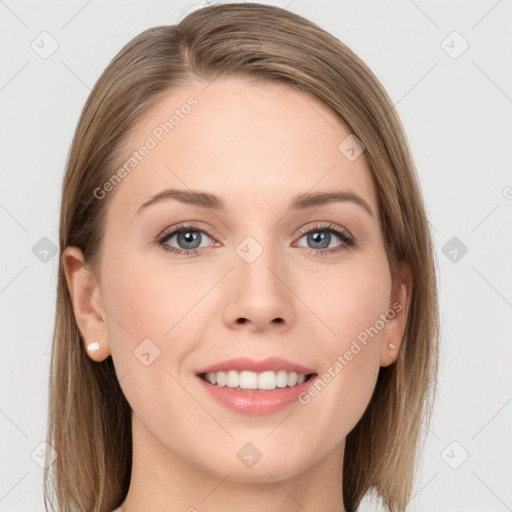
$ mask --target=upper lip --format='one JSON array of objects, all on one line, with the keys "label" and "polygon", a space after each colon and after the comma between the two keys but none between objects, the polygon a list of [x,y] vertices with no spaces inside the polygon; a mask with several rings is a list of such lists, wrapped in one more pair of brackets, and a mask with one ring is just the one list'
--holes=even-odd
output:
[{"label": "upper lip", "polygon": [[197,371],[197,375],[205,373],[235,370],[239,372],[245,370],[260,373],[267,371],[275,371],[284,370],[288,372],[295,372],[298,374],[312,374],[316,371],[293,362],[279,357],[272,357],[260,360],[252,359],[248,357],[240,357],[238,358],[230,359],[201,369]]}]

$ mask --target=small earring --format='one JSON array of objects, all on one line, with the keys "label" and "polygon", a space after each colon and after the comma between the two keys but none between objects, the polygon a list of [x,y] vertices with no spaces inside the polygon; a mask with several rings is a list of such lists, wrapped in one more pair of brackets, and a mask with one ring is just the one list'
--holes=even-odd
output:
[{"label": "small earring", "polygon": [[90,344],[86,347],[87,349],[87,351],[95,351],[99,350],[100,346],[100,345],[98,342],[94,342]]},{"label": "small earring", "polygon": [[396,347],[393,343],[389,343],[388,345],[391,350],[395,350],[396,348]]}]

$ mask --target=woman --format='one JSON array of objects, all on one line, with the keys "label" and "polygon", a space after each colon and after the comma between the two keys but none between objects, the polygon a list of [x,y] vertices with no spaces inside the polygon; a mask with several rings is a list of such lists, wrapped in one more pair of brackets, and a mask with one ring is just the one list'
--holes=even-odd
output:
[{"label": "woman", "polygon": [[372,491],[391,511],[404,511],[411,493],[421,423],[429,421],[438,367],[438,309],[433,251],[420,188],[403,130],[389,97],[367,66],[341,42],[309,21],[278,7],[242,3],[207,7],[191,13],[177,25],[156,27],[139,34],[120,51],[98,80],[82,112],[72,144],[63,185],[60,226],[61,255],[51,373],[48,440],[58,455],[45,472],[47,503],[52,487],[60,510],[100,511],[223,510],[317,510],[356,511],[364,495]]}]

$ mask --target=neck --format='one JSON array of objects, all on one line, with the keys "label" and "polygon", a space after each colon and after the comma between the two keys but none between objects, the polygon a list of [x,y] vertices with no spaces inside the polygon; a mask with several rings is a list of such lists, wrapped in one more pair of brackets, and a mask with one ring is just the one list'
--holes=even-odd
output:
[{"label": "neck", "polygon": [[[302,512],[306,510],[333,510],[345,512],[342,488],[342,471],[345,440],[323,458],[313,453],[307,459],[317,461],[300,472],[294,471],[293,462],[298,454],[294,453],[287,457],[288,465],[282,464],[281,460],[263,457],[247,472],[237,458],[225,468],[221,466],[210,468],[208,462],[199,460],[195,463],[187,453],[177,454],[154,438],[133,415],[133,461],[130,487],[121,512],[158,512],[172,505],[173,509],[196,512],[206,505],[209,512],[221,512],[240,510],[247,512],[259,512],[263,510],[279,510],[283,512]],[[239,439],[234,445],[244,446]]]}]

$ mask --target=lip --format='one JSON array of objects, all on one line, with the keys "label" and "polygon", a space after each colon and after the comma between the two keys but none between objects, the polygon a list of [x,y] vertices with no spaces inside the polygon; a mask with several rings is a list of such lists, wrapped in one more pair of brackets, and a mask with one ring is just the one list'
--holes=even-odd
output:
[{"label": "lip", "polygon": [[195,377],[208,395],[233,411],[244,414],[261,415],[270,414],[281,410],[298,401],[298,396],[306,391],[315,381],[318,377],[318,373],[300,385],[265,391],[259,390],[238,390],[226,386],[220,387],[210,384],[197,375]]},{"label": "lip", "polygon": [[235,370],[239,372],[246,370],[261,373],[267,371],[277,371],[284,370],[288,372],[295,372],[299,374],[310,374],[317,373],[314,369],[308,368],[288,360],[277,357],[272,357],[260,360],[252,359],[248,357],[241,357],[224,361],[201,369],[196,372],[196,375],[212,372]]}]

